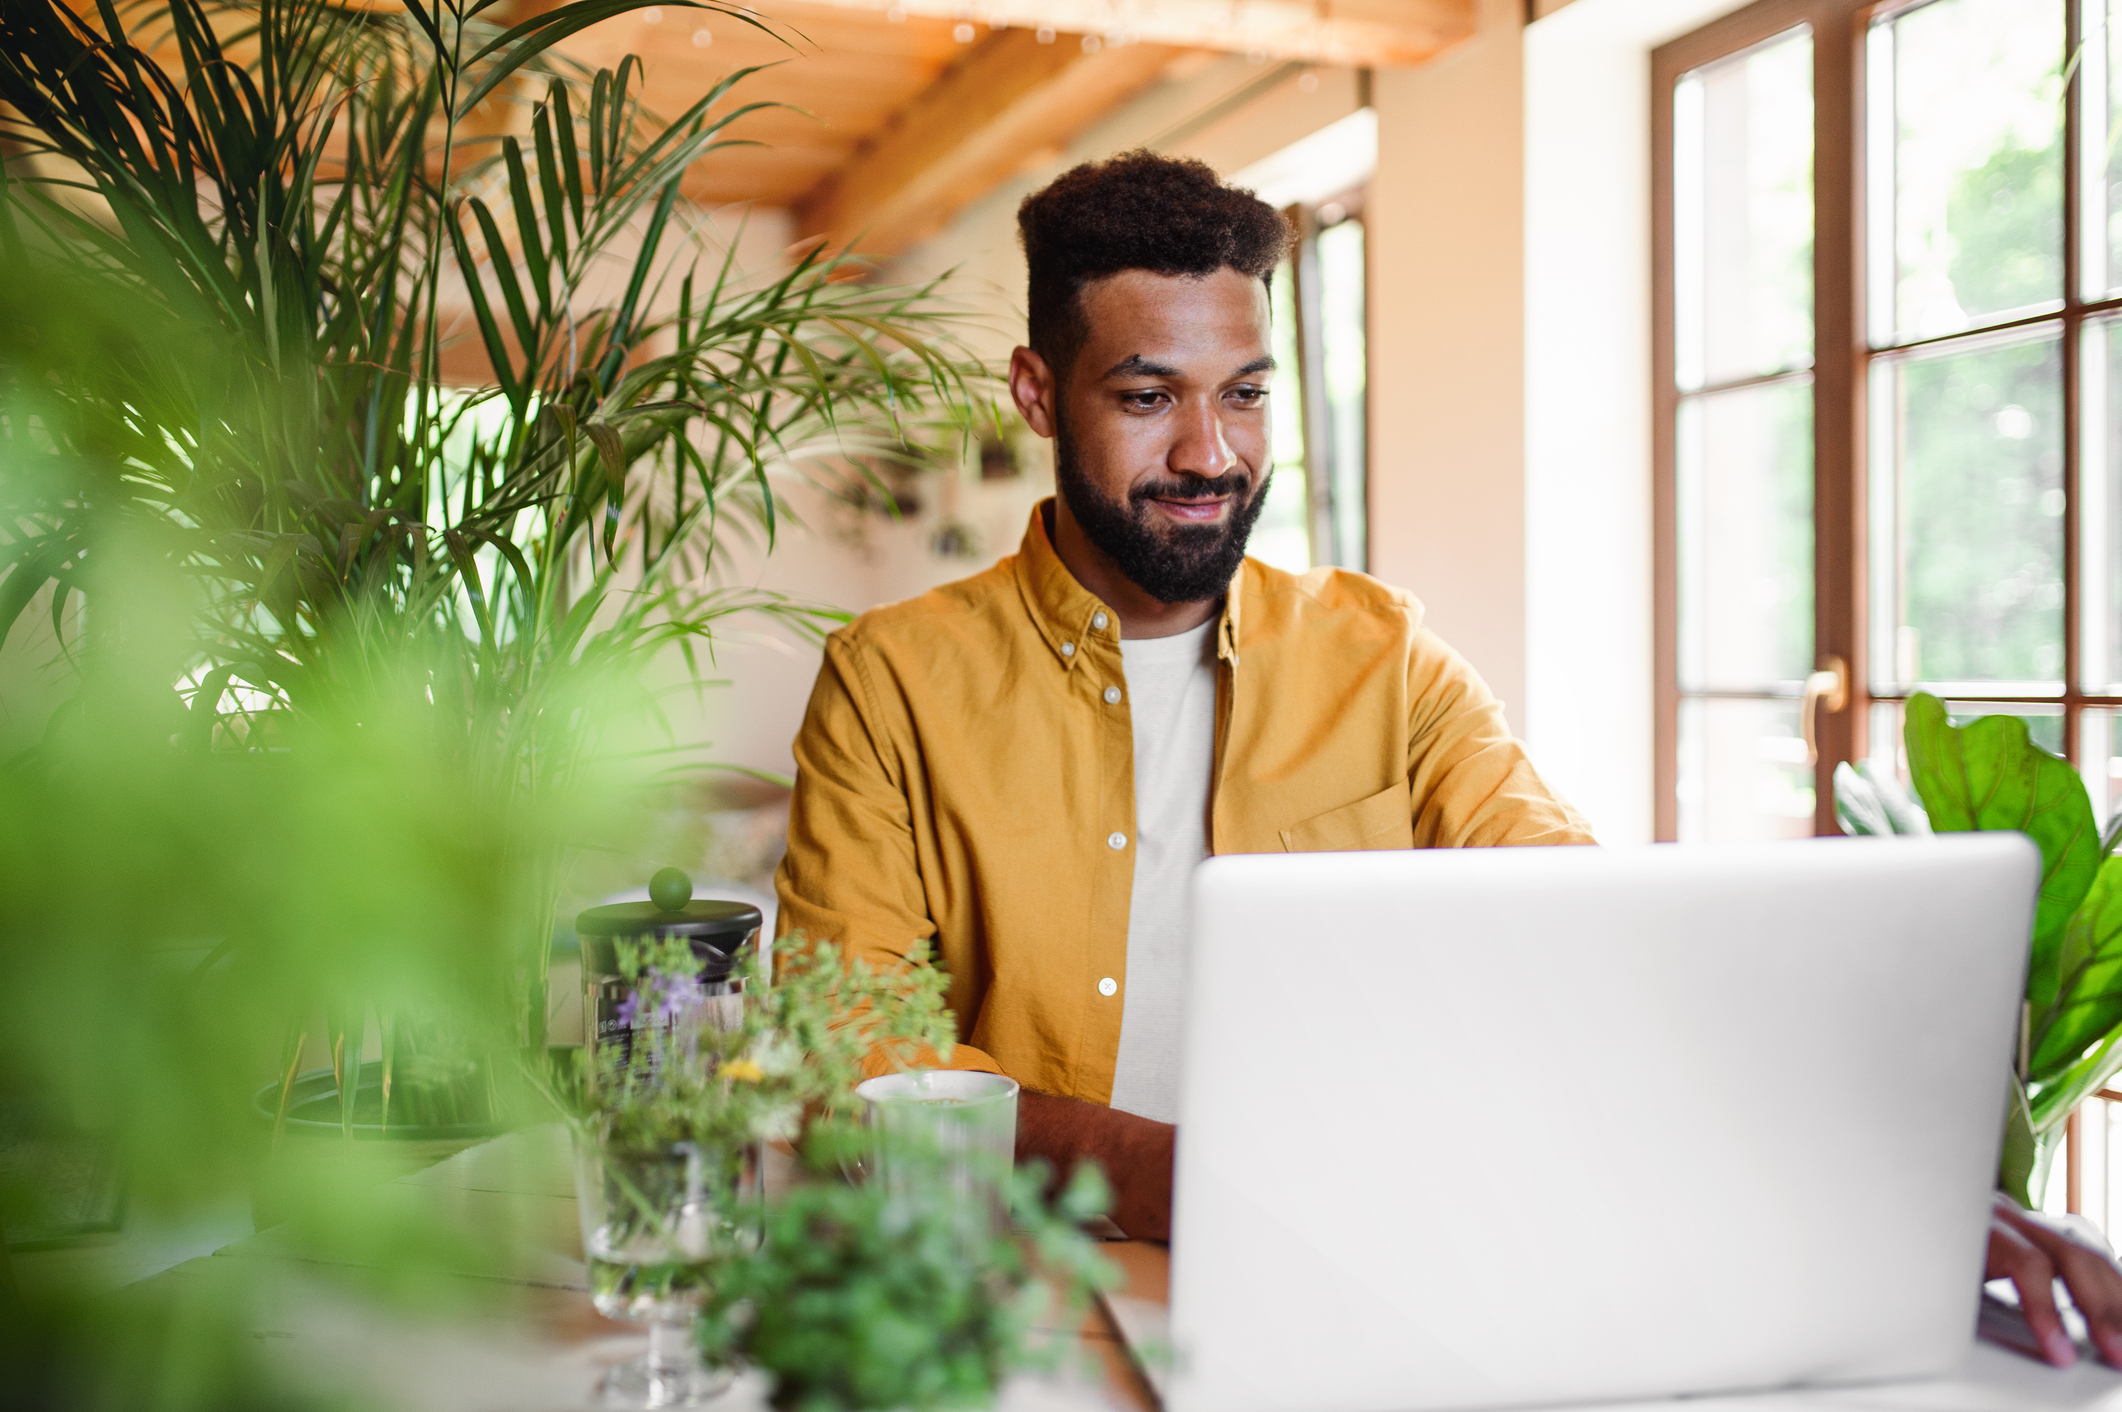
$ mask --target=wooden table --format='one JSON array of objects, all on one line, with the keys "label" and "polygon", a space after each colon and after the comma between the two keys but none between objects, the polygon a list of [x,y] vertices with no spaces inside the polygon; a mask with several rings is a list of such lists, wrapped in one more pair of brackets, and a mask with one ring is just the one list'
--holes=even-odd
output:
[{"label": "wooden table", "polygon": [[[646,1333],[599,1317],[591,1305],[576,1216],[572,1166],[564,1130],[554,1125],[511,1134],[384,1185],[379,1196],[466,1230],[509,1236],[491,1247],[509,1252],[500,1264],[444,1268],[442,1282],[465,1298],[444,1300],[446,1314],[405,1312],[355,1294],[360,1280],[330,1269],[277,1228],[243,1239],[130,1287],[128,1299],[240,1298],[249,1301],[248,1325],[275,1359],[297,1378],[327,1390],[372,1389],[390,1407],[458,1412],[534,1412],[595,1406],[595,1387],[607,1367],[642,1354]],[[1153,1412],[1156,1404],[1103,1311],[1094,1305],[1081,1323],[1043,1331],[1074,1346],[1060,1374],[1016,1379],[1004,1390],[1001,1412]],[[1162,1246],[1114,1241],[1103,1246],[1129,1276],[1129,1291],[1162,1297],[1167,1254]],[[713,1406],[724,1412],[762,1412],[767,1406],[764,1376],[749,1372]]]},{"label": "wooden table", "polygon": [[[442,1315],[398,1312],[355,1294],[344,1274],[321,1269],[277,1230],[241,1240],[131,1287],[130,1297],[179,1299],[227,1294],[252,1298],[254,1334],[290,1369],[329,1390],[369,1389],[392,1407],[457,1412],[538,1412],[589,1407],[604,1368],[642,1353],[646,1335],[596,1315],[588,1298],[565,1134],[552,1126],[511,1134],[388,1184],[382,1194],[463,1228],[511,1233],[505,1266],[453,1270],[447,1277],[482,1297]],[[2061,1372],[1986,1344],[1977,1344],[1956,1377],[1917,1383],[1795,1391],[1605,1406],[1599,1412],[2082,1412],[2122,1412],[2122,1375],[2089,1359]],[[1154,1412],[1156,1403],[1103,1310],[1095,1307],[1080,1323],[1046,1332],[1073,1345],[1072,1369],[1054,1377],[1017,1378],[1004,1391],[1000,1412]],[[1163,1245],[1113,1241],[1103,1248],[1125,1274],[1124,1296],[1161,1303],[1166,1298],[1169,1258]],[[752,1372],[714,1405],[725,1412],[764,1412],[765,1379]],[[1528,1349],[1537,1347],[1537,1298],[1526,1310]]]}]

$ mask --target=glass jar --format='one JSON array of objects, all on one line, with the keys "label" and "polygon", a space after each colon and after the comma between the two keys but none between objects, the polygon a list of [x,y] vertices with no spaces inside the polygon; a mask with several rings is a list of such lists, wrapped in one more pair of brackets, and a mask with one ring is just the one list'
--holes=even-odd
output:
[{"label": "glass jar", "polygon": [[[652,901],[618,903],[588,909],[576,917],[575,928],[581,940],[584,1045],[591,1075],[597,1073],[599,1055],[616,1047],[622,1065],[632,1052],[636,1036],[653,1025],[677,1034],[688,1028],[734,1029],[742,1020],[743,980],[735,971],[747,948],[757,945],[764,917],[756,906],[736,901],[690,900],[671,910]],[[688,987],[682,1003],[674,1004],[668,994],[655,1004],[646,1004],[618,966],[622,940],[677,937],[686,939],[696,967],[697,987]]]}]

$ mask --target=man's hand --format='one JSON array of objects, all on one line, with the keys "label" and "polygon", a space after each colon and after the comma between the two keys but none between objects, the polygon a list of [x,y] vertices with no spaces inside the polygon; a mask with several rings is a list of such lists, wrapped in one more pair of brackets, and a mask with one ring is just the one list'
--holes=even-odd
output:
[{"label": "man's hand", "polygon": [[2076,1362],[2076,1350],[2063,1325],[2053,1293],[2053,1280],[2061,1278],[2086,1322],[2093,1343],[2106,1363],[2122,1368],[2122,1270],[2104,1247],[2064,1222],[2024,1209],[2001,1193],[1994,1200],[1985,1279],[2010,1277],[2019,1292],[2021,1311],[2052,1365],[2065,1368]]},{"label": "man's hand", "polygon": [[1100,1162],[1113,1188],[1115,1200],[1112,1220],[1133,1239],[1169,1240],[1176,1127],[1084,1101],[1020,1090],[1018,1106],[1017,1159],[1044,1158],[1054,1169],[1056,1180],[1065,1180],[1080,1159],[1087,1157]]}]

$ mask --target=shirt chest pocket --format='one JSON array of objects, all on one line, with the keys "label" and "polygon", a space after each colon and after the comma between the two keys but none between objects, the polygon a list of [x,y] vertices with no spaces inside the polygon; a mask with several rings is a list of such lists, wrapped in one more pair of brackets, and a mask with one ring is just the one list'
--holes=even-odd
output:
[{"label": "shirt chest pocket", "polygon": [[1412,848],[1414,844],[1409,784],[1403,778],[1374,795],[1312,817],[1279,832],[1285,851],[1297,852],[1351,851]]}]

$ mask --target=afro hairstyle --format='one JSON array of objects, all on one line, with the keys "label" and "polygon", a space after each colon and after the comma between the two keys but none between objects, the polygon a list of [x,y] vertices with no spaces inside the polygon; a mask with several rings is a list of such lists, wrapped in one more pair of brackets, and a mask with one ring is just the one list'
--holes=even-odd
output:
[{"label": "afro hairstyle", "polygon": [[1228,186],[1203,162],[1139,150],[1073,168],[1020,203],[1017,220],[1028,266],[1028,343],[1062,377],[1089,336],[1079,296],[1089,282],[1130,269],[1165,275],[1205,276],[1225,267],[1265,281],[1289,249],[1293,237],[1286,217],[1248,191]]}]

